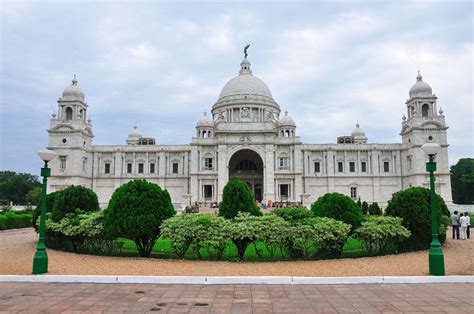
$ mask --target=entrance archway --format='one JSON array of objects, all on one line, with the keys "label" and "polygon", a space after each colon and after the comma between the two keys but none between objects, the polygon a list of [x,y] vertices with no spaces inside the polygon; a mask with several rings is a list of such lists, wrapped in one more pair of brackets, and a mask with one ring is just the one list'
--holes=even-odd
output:
[{"label": "entrance archway", "polygon": [[259,155],[259,154],[252,150],[248,149],[242,149],[233,154],[229,162],[229,178],[234,176],[247,183],[254,194],[256,200],[261,201],[263,194],[263,161]]}]

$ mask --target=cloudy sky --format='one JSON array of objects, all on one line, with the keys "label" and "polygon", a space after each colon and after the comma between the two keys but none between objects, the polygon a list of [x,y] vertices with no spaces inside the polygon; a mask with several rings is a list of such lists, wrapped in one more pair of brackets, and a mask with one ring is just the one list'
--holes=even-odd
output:
[{"label": "cloudy sky", "polygon": [[406,111],[405,102],[418,70],[432,87],[449,125],[448,136],[450,165],[463,157],[473,157],[473,6],[471,1],[306,1],[302,2],[264,1],[233,2],[223,1],[156,2],[146,1],[9,1],[1,0],[1,65],[0,69],[1,117],[1,170],[38,173],[41,163],[35,152],[47,146],[47,130],[52,112],[58,107],[56,102],[75,73],[85,94],[92,120],[95,144],[122,144],[136,122],[142,134],[156,137],[159,144],[187,144],[195,133],[194,126],[204,110],[210,111],[224,84],[238,72],[244,46],[250,43],[249,56],[254,74],[265,81],[283,110],[287,109],[298,125],[297,131],[304,143],[334,143],[337,136],[350,134],[357,119],[371,142],[382,143],[402,142],[399,134],[402,114]]}]

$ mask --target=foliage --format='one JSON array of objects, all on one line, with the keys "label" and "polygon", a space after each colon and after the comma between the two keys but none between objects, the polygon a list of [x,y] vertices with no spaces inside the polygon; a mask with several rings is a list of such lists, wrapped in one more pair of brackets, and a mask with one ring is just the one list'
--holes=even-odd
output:
[{"label": "foliage", "polygon": [[223,192],[223,199],[219,206],[219,216],[222,216],[227,219],[232,219],[237,216],[239,212],[245,213],[246,212],[252,215],[259,216],[262,214],[259,208],[255,203],[253,194],[247,184],[243,181],[233,176],[225,186]]},{"label": "foliage", "polygon": [[351,225],[351,231],[355,230],[360,225],[363,220],[362,210],[357,205],[351,198],[345,195],[336,192],[334,193],[328,193],[318,198],[316,202],[313,203],[311,209],[316,217],[327,217],[342,221],[346,223]]},{"label": "foliage", "polygon": [[[282,218],[276,215],[272,214],[269,214],[253,218],[260,222],[261,226],[260,232],[257,240],[263,242],[272,259],[278,251],[283,254],[285,246],[287,240],[288,230],[290,224]],[[255,250],[258,256],[262,257],[262,253],[255,244],[257,244],[254,241]]]},{"label": "foliage", "polygon": [[297,221],[303,219],[310,218],[312,215],[311,211],[306,208],[302,207],[298,208],[286,207],[282,208],[276,208],[271,211],[271,213],[282,218],[287,221]]},{"label": "foliage", "polygon": [[453,202],[457,204],[474,204],[474,158],[463,158],[458,161],[456,165],[451,166],[450,170],[451,172],[451,186],[452,190]]},{"label": "foliage", "polygon": [[16,204],[25,204],[27,200],[26,198],[28,193],[35,187],[40,187],[41,189],[41,184],[38,180],[37,176],[26,173],[18,173],[11,171],[0,171],[0,199],[8,200]]},{"label": "foliage", "polygon": [[27,204],[37,204],[41,201],[42,191],[42,187],[40,186],[35,186],[28,192],[26,196],[26,200]]},{"label": "foliage", "polygon": [[[394,193],[385,211],[386,215],[401,217],[403,220],[403,225],[411,232],[411,236],[405,241],[400,243],[412,243],[412,249],[425,249],[429,247],[431,240],[431,223],[430,190],[422,187],[413,187]],[[436,194],[436,201],[439,230],[439,239],[441,243],[444,243],[446,236],[446,230],[447,226],[446,221],[442,216],[449,216],[449,211],[442,197]]]},{"label": "foliage", "polygon": [[47,238],[48,246],[60,248],[75,252],[89,252],[102,254],[111,253],[118,249],[121,244],[106,235],[103,227],[104,211],[88,212],[84,212],[80,210],[76,210],[75,212],[66,214],[64,218],[58,222],[51,220],[51,214],[46,215],[48,218],[46,222]]},{"label": "foliage", "polygon": [[367,215],[369,212],[369,206],[367,202],[365,201],[363,201],[362,204],[362,211],[363,215]]},{"label": "foliage", "polygon": [[402,226],[402,218],[398,217],[384,216],[376,216],[370,217],[365,221],[364,221],[360,227],[356,229],[353,236],[356,238],[362,240],[370,255],[377,249],[380,253],[386,252],[389,247],[394,247],[396,243],[406,239],[411,235],[410,231],[406,228]]},{"label": "foliage", "polygon": [[106,231],[110,236],[127,238],[133,240],[136,244],[140,256],[145,257],[149,257],[153,246],[160,234],[160,226],[165,219],[172,217],[176,213],[171,202],[171,198],[167,190],[162,190],[159,185],[140,179],[142,180],[133,180],[121,186],[114,191],[108,206],[104,213],[104,227]]},{"label": "foliage", "polygon": [[193,250],[198,258],[202,258],[200,251],[204,247],[207,251],[208,255],[212,258],[221,258],[230,237],[226,231],[228,222],[223,218],[205,214],[198,214],[194,215],[182,215],[173,217],[165,220],[161,227],[161,233],[163,237],[171,240],[173,244],[173,251],[182,259],[191,245]]},{"label": "foliage", "polygon": [[28,213],[21,213],[13,211],[9,211],[0,214],[0,230],[15,229],[21,228],[30,227],[32,226],[31,221],[31,213],[27,214]]},{"label": "foliage", "polygon": [[90,212],[99,210],[99,205],[97,195],[90,189],[83,186],[76,186],[72,185],[61,191],[61,193],[56,196],[51,213],[52,220],[57,222],[61,220],[65,215],[69,213],[74,213],[78,209],[85,212]]},{"label": "foliage", "polygon": [[382,211],[377,202],[375,202],[371,204],[368,209],[369,215],[382,215]]},{"label": "foliage", "polygon": [[248,213],[239,212],[236,217],[232,220],[228,226],[228,230],[227,231],[229,235],[231,240],[237,248],[238,259],[243,260],[244,255],[248,245],[260,238],[262,229],[262,224],[259,220],[252,216]]},{"label": "foliage", "polygon": [[[47,194],[46,201],[46,213],[48,213],[52,212],[52,210],[56,201],[56,200],[62,192],[63,191],[58,191]],[[41,213],[41,198],[37,206],[34,211],[32,217],[32,222],[33,226],[36,230],[37,231],[38,230],[37,221]]]}]

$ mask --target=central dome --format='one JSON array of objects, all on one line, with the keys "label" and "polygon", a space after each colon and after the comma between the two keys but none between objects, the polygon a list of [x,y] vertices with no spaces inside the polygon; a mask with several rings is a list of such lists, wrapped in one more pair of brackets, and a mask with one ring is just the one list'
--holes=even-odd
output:
[{"label": "central dome", "polygon": [[274,112],[278,115],[280,111],[279,106],[275,101],[269,88],[262,80],[252,74],[251,65],[247,58],[244,58],[240,64],[241,68],[238,75],[227,82],[222,89],[217,102],[213,105],[213,110],[224,107],[231,107],[241,105],[253,105],[265,107],[271,107]]}]

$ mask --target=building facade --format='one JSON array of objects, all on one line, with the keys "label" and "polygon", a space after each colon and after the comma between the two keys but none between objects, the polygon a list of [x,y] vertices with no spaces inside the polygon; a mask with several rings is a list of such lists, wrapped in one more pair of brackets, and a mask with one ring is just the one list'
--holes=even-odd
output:
[{"label": "building facade", "polygon": [[437,142],[442,148],[437,156],[436,189],[449,205],[452,201],[448,157],[447,128],[442,110],[437,108],[437,98],[428,84],[424,82],[419,74],[409,92],[409,99],[405,102],[407,113],[401,118],[401,143],[371,143],[358,123],[350,136],[339,136],[335,143],[321,144],[303,144],[296,131],[297,125],[287,112],[282,113],[269,88],[262,80],[253,75],[250,63],[246,57],[241,61],[239,74],[226,83],[212,108],[210,117],[205,112],[196,125],[196,134],[187,145],[160,145],[151,137],[144,137],[135,126],[123,145],[93,145],[93,130],[91,122],[87,115],[88,105],[75,77],[58,102],[58,114],[53,113],[50,124],[48,148],[55,151],[59,156],[51,162],[52,176],[48,181],[48,191],[56,191],[73,184],[89,187],[97,193],[101,207],[106,207],[111,196],[116,188],[132,179],[142,178],[158,184],[169,191],[174,205],[178,210],[191,202],[208,204],[221,201],[224,186],[232,175],[246,181],[254,193],[257,200],[310,204],[327,192],[339,192],[369,202],[378,202],[383,208],[394,193],[411,186],[429,186],[428,175],[425,168],[426,157],[420,147],[427,142]]}]

